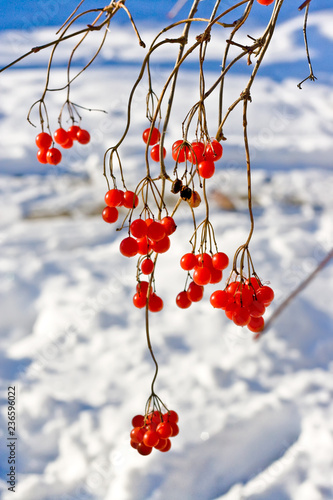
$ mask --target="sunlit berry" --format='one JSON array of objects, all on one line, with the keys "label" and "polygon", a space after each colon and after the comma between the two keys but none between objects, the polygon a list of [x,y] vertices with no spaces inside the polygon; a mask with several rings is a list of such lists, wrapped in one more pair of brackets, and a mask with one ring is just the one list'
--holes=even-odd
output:
[{"label": "sunlit berry", "polygon": [[118,217],[118,210],[116,209],[118,208],[106,206],[108,207],[105,207],[102,213],[103,220],[108,223],[113,223],[117,221]]},{"label": "sunlit berry", "polygon": [[38,134],[35,139],[36,144],[39,149],[49,149],[52,143],[52,139],[51,135],[45,132],[42,132]]},{"label": "sunlit berry", "polygon": [[62,158],[62,155],[59,149],[55,148],[49,148],[46,154],[47,163],[51,164],[52,165],[56,165],[60,163]]}]

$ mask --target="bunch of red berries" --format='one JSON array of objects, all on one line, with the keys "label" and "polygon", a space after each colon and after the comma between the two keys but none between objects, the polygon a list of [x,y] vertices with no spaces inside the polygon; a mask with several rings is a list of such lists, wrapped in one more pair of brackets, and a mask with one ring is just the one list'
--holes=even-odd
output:
[{"label": "bunch of red berries", "polygon": [[104,199],[107,206],[103,209],[102,216],[105,222],[109,223],[113,223],[117,221],[119,213],[118,210],[119,207],[124,207],[128,209],[133,209],[139,204],[139,200],[136,194],[132,191],[116,189],[115,188],[108,191],[107,192]]},{"label": "bunch of red berries", "polygon": [[[165,216],[160,220],[156,220],[152,218],[143,219],[139,218],[132,221],[130,225],[130,232],[131,236],[126,237],[120,244],[120,251],[124,256],[131,257],[138,254],[147,256],[148,260],[151,253],[154,252],[160,254],[167,252],[170,247],[170,240],[169,236],[174,233],[176,229],[176,225],[173,218],[169,216]],[[144,274],[150,274],[154,269],[153,267],[149,273],[146,267]],[[148,264],[144,261],[144,267]]]},{"label": "bunch of red berries", "polygon": [[204,286],[208,284],[215,284],[221,282],[223,275],[223,270],[229,265],[229,258],[224,252],[217,252],[211,256],[207,253],[200,253],[196,255],[193,253],[188,253],[182,256],[180,263],[181,268],[189,272],[193,270],[193,279],[186,290],[179,293],[176,298],[176,303],[180,308],[185,309],[191,306],[192,302],[197,302],[202,299],[204,291]]},{"label": "bunch of red berries", "polygon": [[223,147],[217,140],[213,139],[212,141],[205,144],[201,141],[197,141],[187,144],[181,140],[175,142],[172,147],[172,157],[178,164],[183,163],[187,160],[192,164],[197,166],[197,171],[200,176],[205,179],[211,178],[215,172],[215,162],[222,158],[223,151]]},{"label": "bunch of red berries", "polygon": [[62,128],[58,128],[54,133],[53,140],[51,135],[46,132],[42,132],[36,136],[36,140],[35,141],[38,148],[37,157],[38,161],[43,164],[47,164],[56,165],[60,163],[62,158],[62,153],[57,147],[51,147],[52,143],[55,142],[63,148],[68,149],[72,147],[75,140],[81,144],[87,144],[90,140],[90,135],[88,131],[82,129],[76,125],[72,125],[67,131]]},{"label": "bunch of red berries", "polygon": [[[145,130],[144,131],[142,135],[142,136],[144,143],[149,145],[151,147],[150,154],[152,160],[156,162],[160,162],[160,145],[159,143],[161,135],[158,129],[157,128],[153,128],[150,136],[150,128],[149,128]],[[166,150],[163,146],[162,153],[164,159],[166,155]]]},{"label": "bunch of red berries", "polygon": [[233,281],[228,284],[225,290],[218,290],[212,293],[210,300],[213,307],[223,309],[227,317],[239,326],[247,326],[250,331],[257,333],[263,330],[265,324],[263,316],[266,309],[274,299],[274,292],[271,287],[263,285],[257,277],[251,277],[250,280],[238,281]]},{"label": "bunch of red berries", "polygon": [[133,428],[130,433],[130,445],[142,455],[149,455],[154,448],[162,452],[166,452],[170,450],[171,446],[170,438],[179,434],[179,428],[177,424],[178,420],[178,414],[172,410],[162,414],[161,411],[156,410],[144,416],[142,415],[137,415],[133,417],[132,422]]}]

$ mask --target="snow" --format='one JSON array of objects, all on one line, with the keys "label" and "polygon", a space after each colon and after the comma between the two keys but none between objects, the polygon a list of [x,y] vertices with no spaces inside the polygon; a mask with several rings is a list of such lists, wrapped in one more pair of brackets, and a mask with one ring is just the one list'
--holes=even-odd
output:
[{"label": "snow", "polygon": [[[45,54],[1,75],[0,146],[0,242],[1,294],[0,311],[1,437],[7,438],[7,386],[17,386],[18,463],[17,500],[301,500],[333,499],[333,313],[330,305],[333,288],[333,269],[330,263],[284,311],[258,343],[249,332],[235,326],[209,304],[211,284],[202,301],[183,312],[175,306],[175,296],[183,288],[185,277],[177,262],[190,249],[189,240],[193,230],[189,211],[183,205],[176,214],[177,230],[171,237],[171,250],[159,258],[156,285],[166,307],[151,318],[152,345],[160,366],[156,389],[163,402],[180,414],[180,434],[172,440],[172,450],[166,454],[154,452],[148,457],[139,456],[128,444],[132,415],[143,412],[154,370],[146,344],[143,311],[133,309],[136,261],[122,257],[117,249],[124,234],[100,220],[106,186],[102,171],[103,152],[117,141],[124,127],[128,92],[137,77],[140,49],[123,26],[117,29],[104,58],[73,85],[73,102],[104,110],[109,114],[82,112],[84,125],[91,131],[92,144],[67,151],[59,168],[36,164],[35,131],[24,121],[30,104],[38,99],[43,85]],[[270,313],[310,274],[333,246],[332,197],[333,182],[332,159],[333,101],[332,76],[321,64],[320,49],[328,56],[332,48],[331,22],[333,11],[315,12],[309,27],[316,26],[324,45],[315,44],[312,61],[320,76],[316,83],[306,82],[300,92],[296,84],[307,75],[307,67],[299,53],[301,42],[297,35],[301,25],[294,20],[283,21],[265,67],[253,87],[248,117],[252,161],[255,231],[250,247],[256,270],[263,281],[271,284],[277,294]],[[224,158],[209,185],[212,196],[211,215],[220,249],[230,255],[246,240],[250,225],[246,205],[246,178],[240,113],[237,109],[225,129]],[[129,187],[134,188],[144,173],[142,131],[147,125],[144,102],[147,82],[143,80],[134,99],[132,128],[121,152]],[[180,76],[167,147],[181,135],[181,123],[196,96],[195,69],[190,63]],[[231,74],[226,89],[227,103],[232,102],[247,82],[248,68]],[[12,498],[6,483],[7,451],[0,445],[2,499]],[[53,92],[47,100],[53,125],[64,96]],[[217,189],[230,198],[236,210],[224,212],[212,195]],[[164,82],[172,52],[164,52],[165,64],[153,73],[158,89]],[[11,59],[9,31],[1,34],[1,65]],[[38,33],[14,33],[21,38],[30,37],[32,45],[48,38],[50,30]],[[61,48],[60,61],[54,71],[54,82],[62,82],[66,50]],[[215,99],[208,99],[207,108],[213,134],[216,121]],[[212,80],[219,55],[212,50],[207,80]],[[268,72],[276,63],[282,72],[276,78]],[[287,40],[290,47],[278,52],[280,39]],[[115,53],[126,63],[108,64]],[[153,31],[149,29],[142,38],[149,39]],[[205,212],[198,207],[198,219]]]}]

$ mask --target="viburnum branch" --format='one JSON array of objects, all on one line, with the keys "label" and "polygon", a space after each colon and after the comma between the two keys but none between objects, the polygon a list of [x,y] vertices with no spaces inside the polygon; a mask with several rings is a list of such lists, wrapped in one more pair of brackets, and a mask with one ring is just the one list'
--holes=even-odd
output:
[{"label": "viburnum branch", "polygon": [[297,85],[298,89],[302,89],[301,85],[307,80],[315,81],[317,79],[314,74],[313,71],[310,55],[307,37],[307,23],[309,8],[310,2],[308,2],[306,6],[306,9],[304,19],[303,31],[305,47],[308,62],[310,74]]}]

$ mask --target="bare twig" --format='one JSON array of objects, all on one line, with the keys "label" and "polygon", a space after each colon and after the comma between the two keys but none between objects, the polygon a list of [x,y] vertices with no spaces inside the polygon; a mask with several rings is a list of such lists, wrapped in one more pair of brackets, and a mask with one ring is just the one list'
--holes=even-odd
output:
[{"label": "bare twig", "polygon": [[314,75],[311,61],[309,51],[307,36],[307,24],[308,14],[309,10],[310,0],[309,0],[306,5],[306,9],[304,19],[303,32],[304,36],[304,40],[307,58],[309,66],[310,74],[297,85],[298,89],[302,89],[301,85],[307,80],[315,81],[317,79]]},{"label": "bare twig", "polygon": [[266,323],[264,330],[256,335],[254,339],[258,339],[262,334],[266,333],[273,323],[277,318],[284,310],[294,299],[297,295],[305,289],[322,269],[326,266],[333,257],[333,248],[331,250],[308,277],[303,281],[300,284],[280,305],[274,312]]}]

